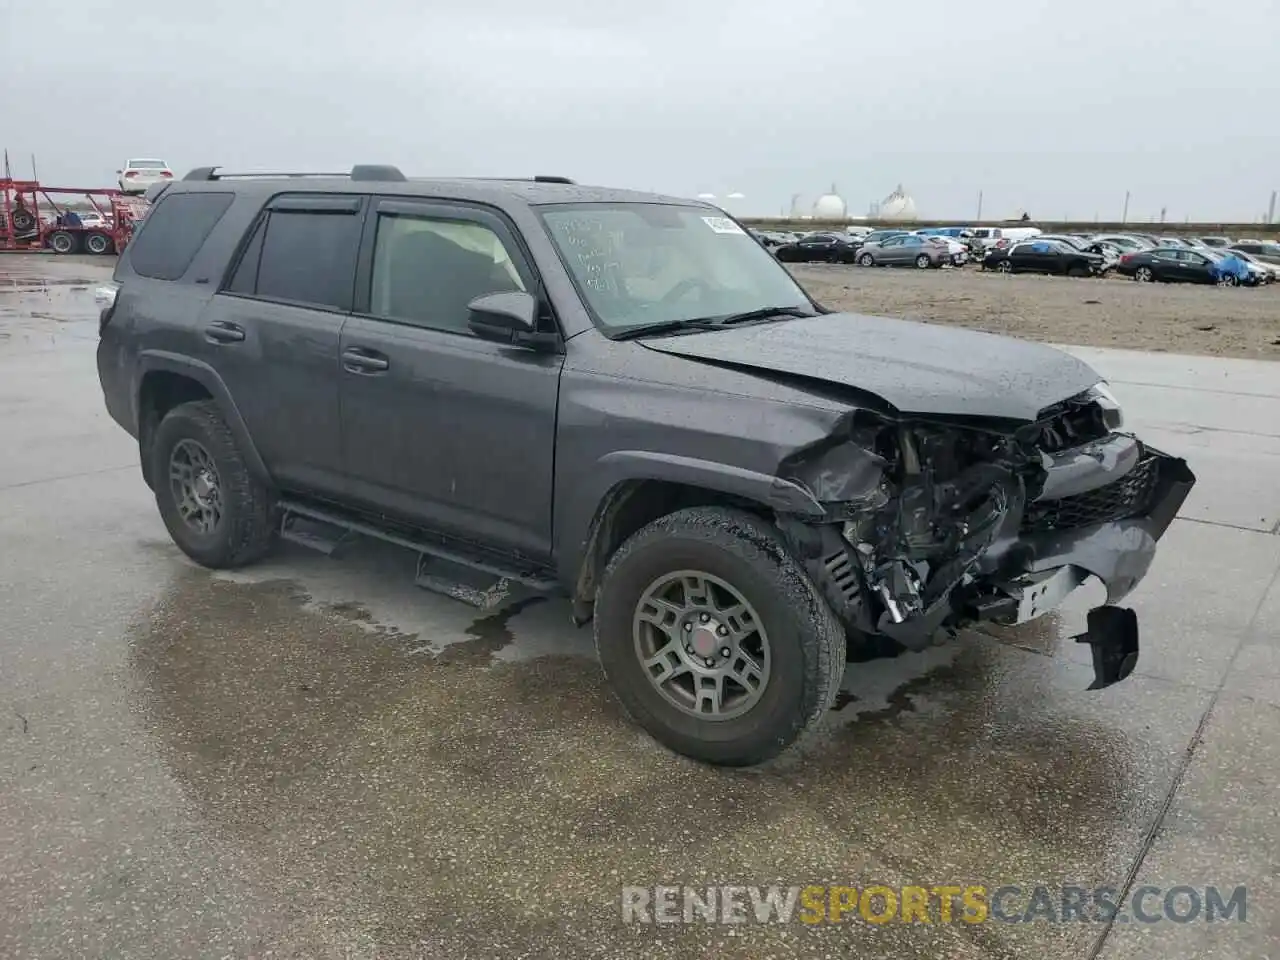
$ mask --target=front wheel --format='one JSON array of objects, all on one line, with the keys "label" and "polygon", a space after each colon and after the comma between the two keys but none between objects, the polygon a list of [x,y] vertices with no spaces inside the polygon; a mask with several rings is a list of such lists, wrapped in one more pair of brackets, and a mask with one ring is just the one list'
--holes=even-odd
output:
[{"label": "front wheel", "polygon": [[931,259],[928,255],[922,254],[915,259],[915,265],[920,269],[927,269],[933,265]]},{"label": "front wheel", "polygon": [[859,257],[857,262],[864,267],[870,267],[875,265],[874,257],[870,254],[864,254]]},{"label": "front wheel", "polygon": [[161,516],[176,546],[199,564],[212,568],[233,568],[252,562],[266,553],[272,543],[275,515],[270,491],[251,474],[215,401],[199,401],[179,405],[168,412],[156,430],[150,451],[150,477]]},{"label": "front wheel", "polygon": [[1217,285],[1221,287],[1233,287],[1239,285],[1239,281],[1237,277],[1233,275],[1227,274],[1218,278]]},{"label": "front wheel", "polygon": [[996,266],[997,272],[1008,274],[1013,270],[1011,261],[1007,260],[1001,260]]},{"label": "front wheel", "polygon": [[845,633],[818,591],[769,525],[748,513],[722,508],[690,508],[662,517],[633,535],[611,558],[597,593],[594,618],[596,647],[607,679],[630,716],[662,744],[695,760],[729,766],[745,766],[769,760],[787,748],[832,705],[842,676],[845,658]]}]

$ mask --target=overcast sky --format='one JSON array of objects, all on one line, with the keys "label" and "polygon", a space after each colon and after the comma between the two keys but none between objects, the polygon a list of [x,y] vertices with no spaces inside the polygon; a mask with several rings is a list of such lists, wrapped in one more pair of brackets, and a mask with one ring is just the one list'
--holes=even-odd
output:
[{"label": "overcast sky", "polygon": [[834,182],[856,215],[902,182],[924,216],[973,219],[981,189],[985,216],[1008,216],[1021,207],[1037,217],[1117,218],[1131,189],[1130,216],[1257,220],[1280,181],[1280,2],[1185,0],[852,0],[794,3],[777,0],[217,0],[0,0],[0,133],[17,175],[27,175],[34,152],[41,180],[58,185],[107,186],[126,157],[161,157],[179,172],[203,163],[243,169],[343,169],[355,162],[393,162],[412,175],[568,175],[578,180],[680,194],[742,192],[733,212],[778,214],[798,192],[809,205]]}]

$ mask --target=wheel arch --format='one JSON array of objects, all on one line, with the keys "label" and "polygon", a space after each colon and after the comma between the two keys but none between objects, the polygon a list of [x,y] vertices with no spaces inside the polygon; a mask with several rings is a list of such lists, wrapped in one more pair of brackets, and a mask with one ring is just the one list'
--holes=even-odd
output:
[{"label": "wheel arch", "polygon": [[594,512],[572,521],[561,542],[578,546],[560,559],[562,581],[572,584],[573,620],[580,625],[590,620],[599,579],[613,553],[635,532],[662,516],[690,506],[731,506],[771,518],[780,513],[816,518],[827,515],[821,504],[803,487],[778,477],[710,461],[645,451],[616,451],[599,458],[592,476]]},{"label": "wheel arch", "polygon": [[269,484],[272,479],[224,382],[212,367],[196,359],[163,351],[144,351],[139,358],[137,387],[134,391],[139,450],[144,478],[151,485],[149,448],[157,427],[167,412],[182,403],[210,399],[214,401],[232,433],[248,468],[260,482]]}]

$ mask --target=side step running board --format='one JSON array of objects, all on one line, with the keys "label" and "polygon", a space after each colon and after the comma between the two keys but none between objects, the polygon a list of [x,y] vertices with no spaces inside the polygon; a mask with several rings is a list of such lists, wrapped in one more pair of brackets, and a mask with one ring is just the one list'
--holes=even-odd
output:
[{"label": "side step running board", "polygon": [[[440,545],[385,531],[364,522],[305,504],[286,500],[281,502],[281,534],[283,538],[321,551],[329,555],[349,541],[352,534],[364,535],[410,549],[419,554],[418,583],[436,591],[442,579],[425,573],[429,558],[439,560],[520,584],[539,593],[555,593],[561,590],[557,581],[533,572],[510,568]],[[319,534],[293,528],[295,518],[303,518],[336,528],[344,533],[331,539]],[[438,590],[458,599],[465,599],[452,590]]]}]

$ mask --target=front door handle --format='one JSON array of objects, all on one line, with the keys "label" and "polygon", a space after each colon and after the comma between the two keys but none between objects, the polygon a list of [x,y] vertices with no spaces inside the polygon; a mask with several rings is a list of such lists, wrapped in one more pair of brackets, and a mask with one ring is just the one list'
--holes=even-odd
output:
[{"label": "front door handle", "polygon": [[348,372],[357,373],[374,373],[389,370],[389,360],[384,355],[361,348],[349,348],[342,353],[343,366]]},{"label": "front door handle", "polygon": [[240,342],[245,339],[245,332],[243,328],[236,324],[226,321],[215,321],[205,328],[205,336],[208,341],[215,343],[226,344]]}]

